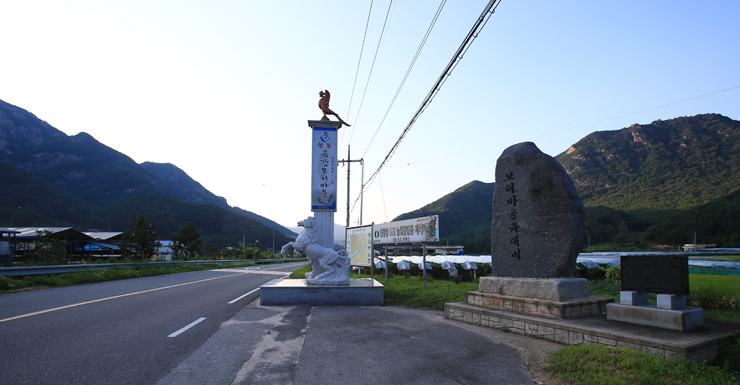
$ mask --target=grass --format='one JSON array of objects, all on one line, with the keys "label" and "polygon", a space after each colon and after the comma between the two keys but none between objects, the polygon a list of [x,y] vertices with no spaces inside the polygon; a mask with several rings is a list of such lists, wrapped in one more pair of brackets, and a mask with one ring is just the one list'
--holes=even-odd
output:
[{"label": "grass", "polygon": [[712,289],[717,291],[722,295],[729,297],[733,297],[740,296],[740,276],[726,275],[693,274],[692,274],[688,275],[690,279],[689,286],[692,292],[698,290]]},{"label": "grass", "polygon": [[178,264],[148,265],[144,263],[133,268],[122,266],[117,266],[104,270],[92,270],[60,274],[38,275],[19,277],[0,277],[0,293],[18,291],[24,289],[51,287],[60,287],[103,282],[108,281],[178,273],[195,271],[240,267],[253,265],[253,263],[243,262],[245,263],[213,264],[204,265],[188,264]]},{"label": "grass", "polygon": [[558,378],[570,384],[585,384],[594,385],[607,384],[612,385],[625,384],[671,384],[694,384],[698,385],[709,384],[740,384],[739,379],[715,366],[700,364],[682,359],[668,360],[656,355],[634,351],[629,349],[611,348],[594,345],[583,345],[579,346],[569,346],[551,353],[547,358],[547,366],[544,368]]}]

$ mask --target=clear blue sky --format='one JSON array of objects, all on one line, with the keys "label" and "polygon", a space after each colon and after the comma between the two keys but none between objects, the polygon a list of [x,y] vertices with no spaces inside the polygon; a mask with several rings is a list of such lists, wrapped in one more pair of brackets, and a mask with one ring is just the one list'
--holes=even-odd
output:
[{"label": "clear blue sky", "polygon": [[[448,1],[409,78],[374,141],[369,145],[438,7],[440,2],[394,0],[361,110],[360,105],[389,2],[374,1],[356,87],[352,93],[370,1],[74,1],[1,0],[0,5],[0,99],[26,109],[71,136],[83,131],[137,161],[171,162],[230,203],[290,226],[310,214],[310,130],[305,121],[319,119],[318,91],[331,90],[331,108],[354,127],[341,129],[342,159],[350,142],[353,159],[364,156],[366,179],[378,167],[486,5],[487,0]],[[715,112],[740,120],[740,88],[676,104],[672,103],[740,86],[740,1],[538,1],[504,0],[426,112],[421,116],[385,169],[365,193],[363,221],[380,223],[431,202],[473,180],[493,182],[496,159],[508,145],[533,140],[545,153],[555,156],[592,131],[615,130],[637,123]],[[335,223],[345,224],[346,181],[342,180]],[[352,201],[359,192],[360,168],[352,169]],[[354,225],[359,217],[359,204],[350,216]]]}]

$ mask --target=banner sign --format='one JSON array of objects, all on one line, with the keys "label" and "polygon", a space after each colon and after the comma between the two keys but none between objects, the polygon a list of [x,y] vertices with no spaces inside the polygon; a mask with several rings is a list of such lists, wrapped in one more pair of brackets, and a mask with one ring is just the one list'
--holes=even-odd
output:
[{"label": "banner sign", "polygon": [[370,267],[372,263],[373,247],[373,225],[368,226],[352,227],[346,229],[346,245],[345,249],[349,251],[349,258],[350,256],[352,266],[361,266]]},{"label": "banner sign", "polygon": [[328,127],[313,127],[312,142],[312,170],[311,193],[311,211],[336,211],[337,191],[337,129]]},{"label": "banner sign", "polygon": [[439,242],[439,215],[430,216],[381,224],[373,225],[373,244],[379,244],[404,243],[414,243]]}]

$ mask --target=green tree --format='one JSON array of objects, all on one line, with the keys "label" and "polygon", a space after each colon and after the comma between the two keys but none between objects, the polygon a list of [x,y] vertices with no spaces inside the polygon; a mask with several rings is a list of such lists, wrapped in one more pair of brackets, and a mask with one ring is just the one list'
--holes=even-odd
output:
[{"label": "green tree", "polygon": [[132,230],[124,232],[122,237],[123,241],[121,245],[121,251],[123,256],[132,256],[140,261],[153,255],[156,250],[161,247],[161,243],[156,240],[156,225],[153,220],[146,220],[145,215],[138,215],[134,214]]},{"label": "green tree", "polygon": [[176,232],[171,235],[172,245],[172,249],[176,256],[184,258],[186,260],[190,257],[195,257],[200,250],[202,243],[201,235],[203,230],[196,229],[194,225],[186,221],[185,224],[180,226],[177,232]]},{"label": "green tree", "polygon": [[33,245],[38,257],[39,262],[47,264],[58,264],[65,263],[66,257],[66,246],[63,240],[52,237],[50,231],[46,230],[41,231],[37,230],[36,233],[36,240],[34,240]]}]

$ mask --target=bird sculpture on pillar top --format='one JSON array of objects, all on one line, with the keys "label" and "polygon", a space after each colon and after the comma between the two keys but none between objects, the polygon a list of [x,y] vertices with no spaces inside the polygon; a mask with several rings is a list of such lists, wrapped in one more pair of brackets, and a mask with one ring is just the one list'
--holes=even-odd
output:
[{"label": "bird sculpture on pillar top", "polygon": [[336,113],[332,111],[329,107],[330,94],[328,90],[318,92],[321,99],[320,99],[318,104],[320,108],[324,114],[321,120],[330,120],[326,115],[333,115],[343,124],[351,128],[351,126],[340,118]]}]

